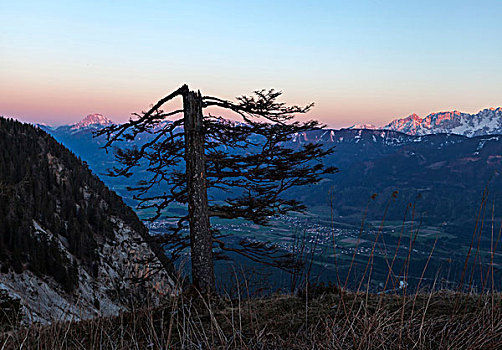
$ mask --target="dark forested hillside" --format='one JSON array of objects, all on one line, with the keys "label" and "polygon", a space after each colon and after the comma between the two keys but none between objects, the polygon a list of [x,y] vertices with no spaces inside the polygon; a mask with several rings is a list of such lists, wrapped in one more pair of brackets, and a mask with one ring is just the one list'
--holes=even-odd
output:
[{"label": "dark forested hillside", "polygon": [[[340,130],[329,133],[302,135],[306,139],[335,145],[335,152],[325,159],[327,163],[337,164],[341,173],[333,175],[308,191],[298,191],[293,194],[310,205],[330,202],[327,193],[331,190],[336,197],[335,209],[344,219],[359,222],[370,197],[374,193],[379,194],[369,212],[369,217],[378,218],[383,214],[386,203],[394,191],[400,192],[387,214],[387,219],[400,220],[408,203],[416,203],[417,217],[422,217],[429,225],[445,222],[470,229],[474,226],[477,212],[482,201],[483,192],[486,187],[492,199],[499,201],[502,195],[502,136],[497,135],[473,137],[472,138],[451,134],[437,134],[422,136],[413,136],[391,131],[371,130]],[[502,208],[496,204],[494,215],[498,221],[502,217]],[[297,142],[302,143],[302,138],[298,137]]]},{"label": "dark forested hillside", "polygon": [[[125,222],[133,229],[143,235],[148,233],[133,211],[122,202],[121,198],[111,191],[74,155],[41,129],[12,120],[0,118],[0,258],[1,270],[4,274],[12,270],[18,273],[28,270],[39,276],[49,275],[67,291],[73,291],[78,285],[78,271],[77,264],[83,267],[90,276],[97,277],[100,259],[97,248],[103,241],[115,239],[115,225],[111,217],[117,217]],[[39,233],[47,231],[58,240],[49,240],[47,235]],[[57,242],[61,242],[66,250],[60,249]]]}]

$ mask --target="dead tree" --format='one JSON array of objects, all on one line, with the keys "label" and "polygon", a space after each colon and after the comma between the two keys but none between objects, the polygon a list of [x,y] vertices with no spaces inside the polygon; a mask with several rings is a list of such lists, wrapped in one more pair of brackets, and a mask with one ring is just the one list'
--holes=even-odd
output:
[{"label": "dead tree", "polygon": [[[115,155],[121,166],[111,169],[109,176],[130,176],[137,169],[146,170],[148,176],[137,184],[128,188],[133,193],[139,209],[154,208],[156,213],[150,220],[157,220],[170,205],[177,203],[188,206],[186,215],[177,216],[177,225],[162,238],[169,247],[174,259],[189,246],[192,266],[192,283],[204,294],[215,289],[214,272],[214,258],[220,256],[226,251],[236,252],[252,260],[287,269],[289,255],[271,244],[242,239],[238,247],[231,247],[227,245],[217,231],[211,228],[210,217],[216,217],[229,219],[242,218],[257,224],[267,225],[271,216],[306,209],[300,202],[285,195],[289,188],[316,183],[324,174],[336,172],[336,168],[324,166],[321,159],[333,149],[324,149],[318,144],[310,143],[288,147],[293,136],[323,127],[316,121],[299,122],[293,120],[295,114],[308,112],[314,104],[303,107],[286,105],[276,100],[282,93],[272,90],[255,91],[255,97],[243,96],[232,102],[191,91],[184,85],[158,102],[146,112],[134,114],[137,118],[120,125],[112,125],[101,130],[96,134],[106,136],[106,149],[115,146]],[[237,122],[213,115],[202,115],[206,107],[217,107],[235,112],[242,120]],[[183,108],[166,112],[160,108],[179,95],[183,100]],[[188,222],[189,235],[182,234]],[[173,120],[167,118],[179,115],[183,116]]]}]

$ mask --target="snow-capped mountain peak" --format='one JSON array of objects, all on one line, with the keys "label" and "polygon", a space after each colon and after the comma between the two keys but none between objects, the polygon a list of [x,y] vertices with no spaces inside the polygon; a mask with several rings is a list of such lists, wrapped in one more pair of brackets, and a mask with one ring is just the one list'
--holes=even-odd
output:
[{"label": "snow-capped mountain peak", "polygon": [[432,113],[423,118],[415,114],[413,114],[405,118],[395,120],[385,126],[384,129],[392,130],[414,135],[421,135],[443,133],[452,133],[470,137],[493,134],[502,134],[502,107],[496,108],[488,108],[481,111],[476,114],[470,114],[457,111],[449,111]]},{"label": "snow-capped mountain peak", "polygon": [[114,124],[114,122],[101,114],[89,114],[83,119],[79,122],[72,125],[70,129],[73,130],[91,127],[104,126],[108,126]]}]

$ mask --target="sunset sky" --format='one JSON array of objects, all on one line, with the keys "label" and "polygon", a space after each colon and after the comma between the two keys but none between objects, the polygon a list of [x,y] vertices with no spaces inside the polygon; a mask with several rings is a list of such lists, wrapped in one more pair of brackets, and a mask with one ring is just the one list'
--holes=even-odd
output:
[{"label": "sunset sky", "polygon": [[284,90],[284,101],[297,104],[317,103],[308,117],[318,119],[332,127],[342,127],[357,123],[371,123],[380,125],[415,112],[423,116],[431,112],[454,109],[469,112],[502,105],[502,1],[223,1],[24,1],[0,0],[0,114],[30,122],[57,124],[72,123],[91,113],[101,113],[115,121],[126,121],[131,113],[141,111],[184,83],[207,94],[230,99],[263,87]]}]

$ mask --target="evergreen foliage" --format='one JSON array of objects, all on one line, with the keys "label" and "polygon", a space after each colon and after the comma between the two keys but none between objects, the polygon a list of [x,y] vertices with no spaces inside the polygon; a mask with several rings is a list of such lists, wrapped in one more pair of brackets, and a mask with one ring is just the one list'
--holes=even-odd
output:
[{"label": "evergreen foliage", "polygon": [[[9,119],[0,118],[0,263],[3,274],[9,271],[20,273],[27,269],[40,276],[48,275],[54,278],[66,292],[70,292],[78,285],[77,264],[83,266],[90,275],[96,276],[99,259],[96,247],[106,238],[114,239],[114,226],[111,216],[119,217],[144,236],[148,237],[148,232],[132,210],[123,203],[121,198],[111,191],[72,153],[39,128]],[[36,224],[59,239],[78,261],[72,261],[62,252],[56,241],[36,228]]]},{"label": "evergreen foliage", "polygon": [[[120,125],[112,125],[97,131],[96,136],[105,135],[107,139],[105,148],[127,144],[114,150],[120,166],[111,170],[109,175],[130,177],[143,166],[147,167],[144,177],[136,186],[129,186],[140,209],[155,210],[152,221],[166,214],[167,208],[173,204],[180,204],[188,207],[184,215],[176,216],[177,224],[172,226],[172,232],[164,237],[174,260],[184,249],[191,247],[192,283],[203,291],[214,289],[213,257],[225,257],[225,252],[235,252],[249,259],[291,271],[298,267],[293,256],[283,252],[274,245],[265,243],[251,244],[242,238],[239,247],[230,247],[210,223],[210,218],[235,219],[239,218],[261,225],[267,225],[271,216],[307,209],[299,200],[285,196],[287,191],[295,187],[317,183],[326,175],[336,172],[337,168],[323,165],[322,159],[331,153],[333,149],[325,149],[321,144],[308,143],[294,149],[287,146],[287,142],[300,133],[324,128],[316,121],[302,122],[295,120],[295,114],[307,113],[314,104],[304,106],[289,106],[277,100],[283,93],[273,90],[256,90],[253,96],[240,96],[233,102],[210,96],[203,96],[200,92],[190,91],[186,84],[160,100],[148,111],[135,115],[139,118]],[[233,112],[242,122],[236,122],[217,116],[203,114],[208,106]],[[181,109],[164,112],[165,104],[177,97],[183,97],[183,105]],[[141,139],[145,135],[154,136],[138,145],[132,142]],[[169,189],[161,194],[157,192],[158,187]],[[189,225],[189,236],[183,231]],[[179,118],[168,122],[169,117]]]}]

